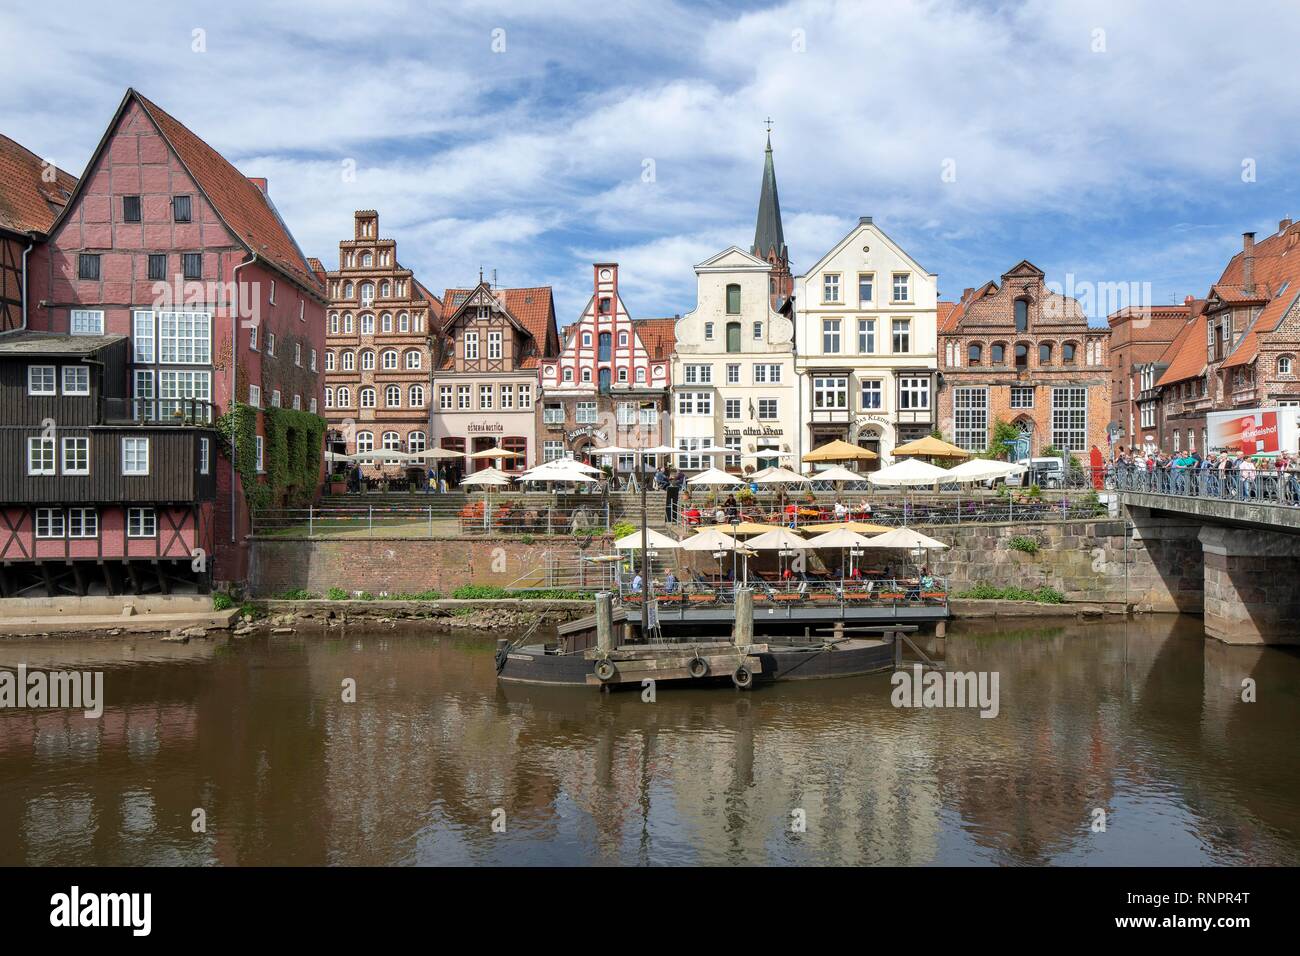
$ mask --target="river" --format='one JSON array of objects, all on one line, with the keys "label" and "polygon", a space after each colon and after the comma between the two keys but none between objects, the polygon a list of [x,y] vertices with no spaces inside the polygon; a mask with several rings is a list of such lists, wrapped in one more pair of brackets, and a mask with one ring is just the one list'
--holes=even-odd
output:
[{"label": "river", "polygon": [[[1295,864],[1300,861],[1300,655],[1288,650],[1227,647],[1201,638],[1198,621],[1156,618],[1137,622],[952,628],[945,649],[949,670],[997,672],[1001,709],[989,720],[972,709],[907,709],[892,707],[890,675],[734,690],[659,687],[651,703],[641,693],[497,686],[491,638],[417,630],[334,631],[182,645],[119,638],[0,641],[0,667],[103,670],[106,705],[98,720],[66,711],[0,709],[0,865],[177,864]],[[1256,701],[1241,701],[1244,679],[1254,681]],[[356,681],[356,702],[344,701],[346,681]]]}]

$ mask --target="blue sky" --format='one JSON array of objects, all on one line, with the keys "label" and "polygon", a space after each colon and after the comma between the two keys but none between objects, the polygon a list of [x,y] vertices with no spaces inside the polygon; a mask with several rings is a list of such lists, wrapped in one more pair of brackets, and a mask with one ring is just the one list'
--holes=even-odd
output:
[{"label": "blue sky", "polygon": [[636,317],[681,314],[694,306],[693,264],[730,245],[752,242],[766,118],[770,114],[786,232],[796,274],[809,267],[863,215],[870,215],[938,279],[949,299],[1029,258],[1059,283],[1148,283],[1157,304],[1204,294],[1248,229],[1267,236],[1284,216],[1300,217],[1300,104],[1293,62],[1300,45],[1300,3],[1262,0],[1244,9],[1218,0],[949,2],[672,3],[665,0],[419,3],[406,0],[124,4],[104,23],[103,4],[63,0],[56,18],[27,7],[0,12],[0,130],[71,171],[80,172],[126,87],[134,84],[251,175],[269,177],[272,196],[306,251],[333,265],[355,208],[378,208],[382,233],[398,240],[399,258],[433,290],[475,282],[480,264],[506,285],[552,284],[561,325],[573,320],[586,297],[592,260],[619,260],[624,298]]}]

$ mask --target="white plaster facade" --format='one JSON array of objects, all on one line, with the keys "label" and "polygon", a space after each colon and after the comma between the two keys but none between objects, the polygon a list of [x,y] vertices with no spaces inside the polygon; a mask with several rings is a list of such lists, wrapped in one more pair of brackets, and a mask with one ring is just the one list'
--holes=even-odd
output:
[{"label": "white plaster facade", "polygon": [[928,434],[935,425],[937,409],[937,276],[925,270],[866,216],[851,231],[795,283],[797,341],[796,346],[802,416],[801,454],[837,438],[867,447],[882,456],[866,468],[887,464],[894,445]]},{"label": "white plaster facade", "polygon": [[[771,309],[770,284],[772,265],[734,246],[697,265],[697,307],[677,320],[672,368],[672,443],[680,450],[676,462],[682,470],[695,471],[714,465],[739,473],[779,463],[789,466],[796,463],[799,428],[798,391],[794,363],[794,322]],[[690,450],[711,445],[736,449],[736,455],[698,456]]]}]

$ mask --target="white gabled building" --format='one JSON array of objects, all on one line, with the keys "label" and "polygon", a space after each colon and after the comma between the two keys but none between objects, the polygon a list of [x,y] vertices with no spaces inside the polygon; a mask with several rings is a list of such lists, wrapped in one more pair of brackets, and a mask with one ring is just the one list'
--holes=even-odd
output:
[{"label": "white gabled building", "polygon": [[[799,429],[797,386],[793,355],[794,323],[771,308],[773,266],[734,245],[693,268],[697,276],[697,307],[677,320],[672,371],[672,434],[679,468],[693,472],[714,465],[738,474],[771,465],[792,463]],[[695,450],[713,445],[736,450],[734,455],[720,456],[699,455]]]},{"label": "white gabled building", "polygon": [[800,455],[837,438],[869,448],[883,457],[866,465],[869,470],[888,462],[893,446],[931,433],[936,421],[937,325],[937,276],[925,270],[867,217],[861,218],[855,228],[803,275],[795,278],[796,360],[801,396],[802,437]]}]

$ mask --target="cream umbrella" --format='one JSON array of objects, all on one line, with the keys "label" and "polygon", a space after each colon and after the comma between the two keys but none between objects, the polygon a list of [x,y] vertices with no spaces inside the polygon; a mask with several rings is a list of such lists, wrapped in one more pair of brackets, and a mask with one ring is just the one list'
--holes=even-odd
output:
[{"label": "cream umbrella", "polygon": [[815,536],[807,541],[808,548],[816,549],[825,548],[838,549],[842,552],[840,564],[842,585],[845,578],[843,552],[847,549],[849,553],[849,561],[848,578],[853,576],[853,558],[855,553],[870,545],[870,539],[862,534],[843,527],[836,527],[835,529]]},{"label": "cream umbrella", "polygon": [[458,483],[463,486],[498,486],[509,485],[512,480],[511,476],[495,468],[487,468],[469,475]]},{"label": "cream umbrella", "polygon": [[324,460],[328,463],[352,463],[355,459],[351,456],[330,450],[326,450],[324,454]]},{"label": "cream umbrella", "polygon": [[649,528],[635,531],[615,541],[613,547],[619,550],[641,550],[643,546],[650,549],[677,549],[682,547],[682,543],[675,539],[659,531]]},{"label": "cream umbrella", "polygon": [[466,457],[464,453],[442,448],[430,448],[420,452],[411,453],[413,458],[426,459],[436,459],[440,460],[451,459],[460,459]]},{"label": "cream umbrella", "polygon": [[498,445],[469,454],[468,457],[472,459],[496,459],[510,457],[517,457],[517,453],[505,450]]},{"label": "cream umbrella", "polygon": [[575,468],[537,468],[514,477],[517,480],[523,482],[552,483],[595,483],[597,479],[585,471]]},{"label": "cream umbrella", "polygon": [[376,449],[374,450],[354,453],[351,457],[354,462],[372,462],[387,460],[407,461],[416,460],[417,456],[395,449]]},{"label": "cream umbrella", "polygon": [[895,457],[902,456],[915,456],[965,459],[971,457],[971,452],[932,436],[926,436],[922,438],[894,447],[892,453]]},{"label": "cream umbrella", "polygon": [[710,468],[686,480],[686,484],[694,485],[729,486],[736,486],[744,484],[738,477],[716,468]]},{"label": "cream umbrella", "polygon": [[800,526],[803,532],[811,532],[822,533],[839,529],[851,531],[863,535],[869,535],[880,534],[892,530],[887,526],[859,521],[848,520],[839,522],[825,522]]},{"label": "cream umbrella", "polygon": [[740,521],[733,524],[700,525],[696,530],[700,531],[718,530],[733,535],[750,535],[761,534],[779,527],[780,526],[756,522]]},{"label": "cream umbrella", "polygon": [[852,471],[842,466],[837,465],[818,471],[811,471],[806,474],[810,481],[830,481],[840,483],[848,481],[862,481],[866,480],[865,476]]},{"label": "cream umbrella", "polygon": [[973,458],[949,469],[949,479],[961,482],[976,482],[1005,477],[1014,474],[1022,474],[1028,470],[1025,465],[989,459]]},{"label": "cream umbrella", "polygon": [[760,484],[809,484],[812,479],[785,468],[778,467],[770,469],[760,477],[752,477],[751,480]]},{"label": "cream umbrella", "polygon": [[905,526],[902,526],[867,539],[867,546],[874,548],[912,550],[947,549],[948,545]]},{"label": "cream umbrella", "polygon": [[733,558],[733,581],[735,577],[735,556],[737,552],[738,543],[737,539],[715,528],[698,531],[681,542],[681,548],[686,551],[697,552],[703,551],[712,552],[719,562],[719,578],[722,573],[722,565],[726,552],[730,551]]},{"label": "cream umbrella", "polygon": [[932,485],[949,477],[949,470],[915,459],[906,459],[866,475],[868,482],[877,485],[902,487]]},{"label": "cream umbrella", "polygon": [[745,542],[745,547],[755,551],[772,550],[778,551],[778,567],[784,577],[784,559],[786,552],[794,550],[805,550],[809,547],[807,541],[787,528],[779,527],[769,531],[765,532]]},{"label": "cream umbrella", "polygon": [[878,458],[877,454],[870,450],[850,443],[843,440],[834,440],[804,455],[802,461],[807,462],[872,460]]}]

